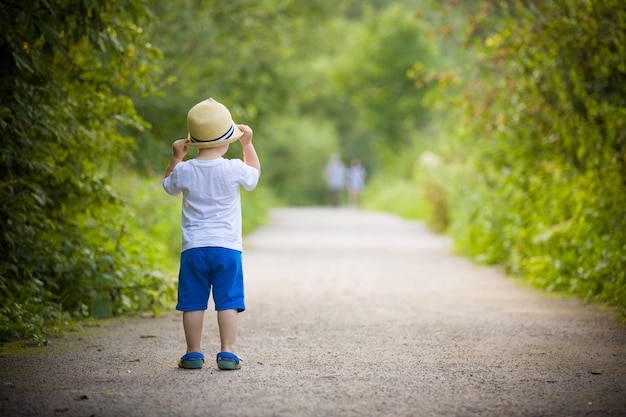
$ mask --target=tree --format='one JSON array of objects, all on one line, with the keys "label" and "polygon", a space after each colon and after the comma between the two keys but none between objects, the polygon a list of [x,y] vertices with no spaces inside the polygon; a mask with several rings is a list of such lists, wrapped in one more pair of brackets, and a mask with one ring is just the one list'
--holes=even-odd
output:
[{"label": "tree", "polygon": [[107,184],[106,174],[114,170],[118,159],[132,150],[133,141],[119,133],[125,128],[141,128],[146,124],[136,115],[128,91],[150,91],[150,74],[157,74],[159,53],[147,42],[143,30],[150,16],[142,0],[83,1],[79,0],[49,0],[37,2],[6,1],[0,9],[0,58],[3,63],[0,78],[0,132],[2,143],[0,154],[0,216],[3,228],[0,238],[0,295],[3,301],[0,311],[0,333],[5,336],[17,333],[42,336],[45,317],[65,311],[77,314],[91,314],[99,305],[106,311],[132,309],[137,299],[122,292],[128,281],[136,283],[151,273],[138,267],[146,260],[133,257],[125,248],[124,225],[113,222],[120,212],[116,197]]},{"label": "tree", "polygon": [[273,134],[264,121],[278,114],[285,118],[298,114],[301,79],[307,77],[302,73],[307,68],[297,60],[310,51],[302,51],[302,40],[317,32],[315,25],[324,26],[324,20],[332,13],[340,13],[347,0],[332,2],[321,0],[302,2],[294,0],[268,0],[204,1],[182,0],[177,2],[161,1],[153,2],[151,7],[158,18],[151,32],[152,41],[164,52],[163,72],[159,80],[159,98],[135,96],[138,112],[153,126],[150,131],[139,132],[137,138],[141,146],[141,155],[136,155],[136,165],[148,170],[159,170],[167,162],[169,146],[172,141],[186,134],[186,114],[193,104],[212,96],[228,106],[235,121],[249,123],[260,136],[269,137]]},{"label": "tree", "polygon": [[[292,0],[238,0],[229,2],[165,1],[153,2],[151,7],[159,19],[152,31],[152,40],[164,53],[164,71],[159,82],[159,97],[135,98],[138,111],[153,127],[136,135],[139,145],[135,158],[135,166],[147,172],[161,172],[169,157],[169,148],[172,141],[186,134],[186,113],[193,104],[210,96],[228,105],[235,121],[252,125],[259,144],[258,151],[263,161],[263,179],[260,183],[293,204],[315,204],[324,200],[324,186],[320,174],[329,154],[336,150],[333,126],[324,121],[319,123],[303,115],[302,97],[311,91],[310,79],[318,73],[309,66],[313,56],[327,53],[326,45],[335,41],[326,32],[330,18],[341,15],[348,0],[332,2],[321,0],[303,2]],[[238,144],[233,144],[229,156],[238,154]]]},{"label": "tree", "polygon": [[617,0],[574,2],[552,0],[539,3],[503,2],[495,25],[483,23],[475,37],[475,56],[481,67],[467,83],[463,92],[465,116],[463,123],[469,143],[465,143],[463,158],[474,160],[473,173],[464,175],[473,179],[471,194],[456,220],[468,223],[457,227],[455,234],[467,253],[486,261],[505,264],[510,271],[546,288],[574,293],[586,299],[604,301],[623,309],[626,304],[626,260],[624,253],[626,222],[626,165],[623,160],[626,148],[626,6]]},{"label": "tree", "polygon": [[427,74],[432,68],[432,46],[427,38],[420,14],[408,8],[393,4],[381,10],[365,9],[362,23],[352,29],[338,51],[330,75],[338,107],[343,107],[336,114],[339,120],[339,131],[348,135],[346,147],[370,149],[377,152],[386,151],[394,152],[410,144],[411,134],[423,126],[428,119],[428,111],[423,102],[424,95],[428,88]]}]

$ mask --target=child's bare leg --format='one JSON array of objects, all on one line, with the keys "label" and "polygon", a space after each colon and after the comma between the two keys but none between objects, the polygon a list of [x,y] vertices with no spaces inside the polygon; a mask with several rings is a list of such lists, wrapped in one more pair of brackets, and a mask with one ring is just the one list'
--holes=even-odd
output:
[{"label": "child's bare leg", "polygon": [[234,347],[237,335],[238,321],[238,311],[234,309],[218,311],[217,313],[217,317],[220,335],[221,345],[221,351],[226,352],[234,353]]},{"label": "child's bare leg", "polygon": [[183,324],[187,346],[187,353],[192,352],[202,352],[202,335],[204,316],[204,310],[199,310],[197,311],[188,311],[183,313]]}]

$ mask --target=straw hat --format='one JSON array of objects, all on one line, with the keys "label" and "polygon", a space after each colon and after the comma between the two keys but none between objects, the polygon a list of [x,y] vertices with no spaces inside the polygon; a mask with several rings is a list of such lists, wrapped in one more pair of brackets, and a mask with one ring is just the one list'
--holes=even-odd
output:
[{"label": "straw hat", "polygon": [[212,148],[222,146],[237,140],[244,134],[233,121],[229,110],[223,105],[212,98],[210,98],[193,106],[188,113],[187,120],[189,135],[189,139],[188,146],[196,148]]}]

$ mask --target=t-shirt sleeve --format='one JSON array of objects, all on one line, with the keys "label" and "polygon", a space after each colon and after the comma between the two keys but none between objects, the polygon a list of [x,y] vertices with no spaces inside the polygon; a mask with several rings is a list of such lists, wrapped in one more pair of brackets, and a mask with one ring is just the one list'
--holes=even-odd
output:
[{"label": "t-shirt sleeve", "polygon": [[259,171],[255,168],[247,165],[242,161],[240,161],[240,176],[239,183],[246,191],[250,191],[257,187],[260,175]]},{"label": "t-shirt sleeve", "polygon": [[163,179],[162,184],[165,191],[170,195],[175,196],[181,193],[182,191],[177,184],[178,175],[179,171],[178,169],[179,163],[174,169],[169,176]]}]

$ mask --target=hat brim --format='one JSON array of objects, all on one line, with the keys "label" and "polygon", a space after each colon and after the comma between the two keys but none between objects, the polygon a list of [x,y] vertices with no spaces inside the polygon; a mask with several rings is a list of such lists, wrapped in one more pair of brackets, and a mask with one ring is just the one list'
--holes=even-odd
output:
[{"label": "hat brim", "polygon": [[209,142],[192,142],[190,139],[187,143],[187,146],[193,148],[199,149],[212,148],[220,147],[233,142],[238,141],[242,135],[243,137],[243,132],[239,129],[237,125],[233,123],[234,127],[234,134],[227,139],[217,141]]}]

